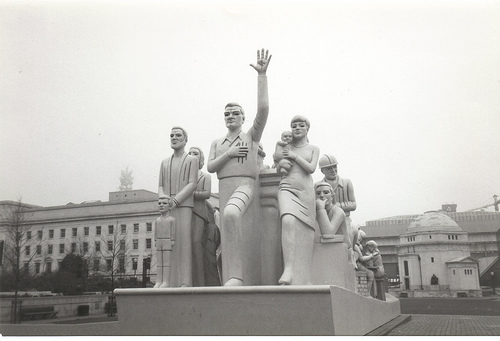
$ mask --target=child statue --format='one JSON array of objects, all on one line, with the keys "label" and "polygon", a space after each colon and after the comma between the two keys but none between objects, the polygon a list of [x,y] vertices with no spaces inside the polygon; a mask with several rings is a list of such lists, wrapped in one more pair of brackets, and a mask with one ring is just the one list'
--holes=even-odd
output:
[{"label": "child statue", "polygon": [[[288,146],[292,141],[293,136],[291,131],[284,131],[281,136],[281,141],[278,141],[275,148],[275,155],[281,155],[284,150],[289,150]],[[277,162],[275,158],[275,166],[277,170],[282,176],[286,176],[292,167],[292,163],[288,159],[284,158]]]},{"label": "child statue", "polygon": [[172,247],[175,245],[176,227],[176,223],[175,218],[170,215],[171,211],[168,198],[166,197],[160,197],[158,201],[158,206],[161,216],[156,219],[155,224],[154,236],[157,256],[157,280],[154,288],[165,288],[170,286],[170,280],[171,258]]}]

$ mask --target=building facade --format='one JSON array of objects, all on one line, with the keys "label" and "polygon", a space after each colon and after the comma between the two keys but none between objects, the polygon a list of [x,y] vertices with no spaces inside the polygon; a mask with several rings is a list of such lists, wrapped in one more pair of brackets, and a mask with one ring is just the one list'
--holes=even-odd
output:
[{"label": "building facade", "polygon": [[[442,210],[439,211],[453,220],[462,231],[457,236],[467,235],[467,242],[470,254],[470,258],[478,261],[481,280],[483,283],[483,277],[485,283],[490,281],[488,272],[492,265],[498,263],[499,256],[500,216],[500,212],[473,211],[471,212],[456,212],[456,205],[443,205]],[[384,260],[384,265],[389,282],[393,281],[396,282],[401,281],[404,285],[402,273],[404,269],[398,261],[398,248],[404,240],[402,241],[400,236],[406,233],[410,224],[422,215],[418,214],[412,215],[404,215],[384,218],[366,222],[366,226],[362,226],[361,229],[366,232],[368,239],[372,239],[376,241]]]},{"label": "building facade", "polygon": [[417,217],[400,237],[400,242],[397,246],[399,269],[403,269],[400,273],[402,292],[413,293],[417,291],[425,295],[437,294],[455,296],[460,292],[472,296],[481,296],[479,281],[478,262],[470,257],[470,245],[467,233],[463,231],[453,219],[441,212],[431,211]]},{"label": "building facade", "polygon": [[[159,215],[156,193],[145,190],[130,190],[109,193],[109,202],[90,201],[79,204],[69,203],[62,206],[43,207],[25,204],[28,213],[26,225],[30,228],[25,232],[21,253],[21,260],[26,270],[35,275],[45,272],[57,271],[64,257],[70,253],[83,256],[89,267],[89,273],[109,276],[112,270],[116,277],[129,278],[133,277],[141,279],[143,275],[155,277],[156,261],[154,243],[154,222]],[[0,239],[4,245],[9,242],[6,221],[0,221]],[[11,201],[0,201],[0,210],[9,210],[18,203]],[[210,200],[214,207],[218,207],[218,198],[213,194]],[[4,260],[1,266],[8,266]],[[149,266],[152,271],[145,269]]]}]

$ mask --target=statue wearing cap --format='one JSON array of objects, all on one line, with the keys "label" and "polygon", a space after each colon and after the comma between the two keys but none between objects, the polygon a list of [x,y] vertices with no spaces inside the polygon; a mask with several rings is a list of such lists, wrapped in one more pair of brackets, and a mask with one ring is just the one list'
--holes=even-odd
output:
[{"label": "statue wearing cap", "polygon": [[333,155],[325,154],[319,158],[319,167],[324,176],[322,182],[325,182],[331,185],[334,195],[334,203],[342,208],[345,213],[346,217],[347,232],[349,240],[350,250],[350,260],[354,268],[356,267],[355,255],[353,254],[354,245],[357,239],[357,229],[353,228],[351,222],[350,213],[356,209],[356,204],[353,186],[350,180],[341,178],[338,175],[338,171],[337,167],[338,163],[336,158]]},{"label": "statue wearing cap", "polygon": [[338,163],[336,158],[331,155],[325,154],[319,158],[319,167],[325,176],[322,181],[329,183],[331,185],[334,192],[336,202],[345,212],[346,216],[350,216],[350,212],[356,210],[356,203],[353,186],[349,179],[340,178],[338,175],[338,171],[337,167]]}]

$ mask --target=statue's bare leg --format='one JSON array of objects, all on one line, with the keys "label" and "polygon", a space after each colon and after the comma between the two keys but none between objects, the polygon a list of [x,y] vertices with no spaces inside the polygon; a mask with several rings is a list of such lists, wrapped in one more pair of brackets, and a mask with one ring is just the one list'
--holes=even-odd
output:
[{"label": "statue's bare leg", "polygon": [[293,266],[295,254],[295,236],[296,228],[295,224],[297,219],[293,215],[287,214],[282,217],[282,246],[284,265],[284,271],[281,277],[278,282],[283,285],[288,285],[292,284],[293,274]]}]

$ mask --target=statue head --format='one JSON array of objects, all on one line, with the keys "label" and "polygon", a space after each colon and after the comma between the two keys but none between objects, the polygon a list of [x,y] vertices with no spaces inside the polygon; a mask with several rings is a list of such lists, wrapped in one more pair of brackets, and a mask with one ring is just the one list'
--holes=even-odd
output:
[{"label": "statue head", "polygon": [[366,238],[366,234],[363,230],[359,229],[358,232],[358,241],[360,242],[364,239]]},{"label": "statue head", "polygon": [[334,204],[335,203],[335,199],[332,186],[326,182],[316,182],[314,186],[316,197],[316,199],[326,200],[326,205]]},{"label": "statue head", "polygon": [[188,140],[187,132],[182,128],[180,127],[173,127],[171,131],[170,137],[171,143],[171,148],[175,150],[179,150],[185,147],[186,144]]},{"label": "statue head", "polygon": [[161,214],[165,214],[169,209],[170,208],[169,201],[168,197],[162,196],[158,198],[158,210],[159,210]]},{"label": "statue head", "polygon": [[310,127],[310,123],[308,119],[303,116],[299,115],[297,115],[292,118],[291,122],[292,134],[294,140],[298,140],[304,137],[307,141],[307,137],[308,131]]},{"label": "statue head", "polygon": [[372,240],[369,241],[365,243],[366,246],[370,252],[379,252],[378,247],[376,242]]},{"label": "statue head", "polygon": [[231,102],[226,105],[224,115],[226,127],[231,130],[235,130],[240,129],[243,124],[245,120],[245,116],[243,108],[237,103]]},{"label": "statue head", "polygon": [[338,172],[338,171],[337,167],[338,163],[336,159],[333,155],[325,154],[320,157],[318,164],[321,171],[325,176],[326,179],[329,180],[333,181],[337,180]]},{"label": "statue head", "polygon": [[284,131],[281,135],[281,141],[287,143],[291,143],[293,138],[292,132],[290,131]]},{"label": "statue head", "polygon": [[188,154],[192,156],[197,157],[199,160],[199,169],[203,169],[202,168],[204,164],[204,155],[202,151],[199,147],[191,147],[189,150]]}]

